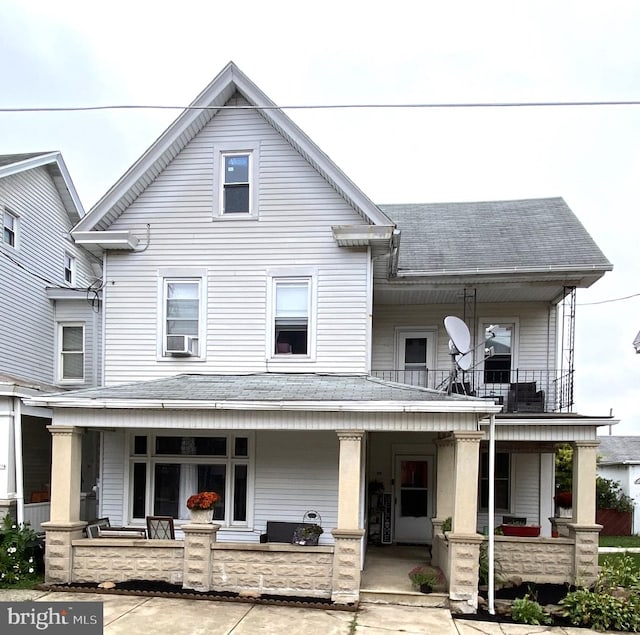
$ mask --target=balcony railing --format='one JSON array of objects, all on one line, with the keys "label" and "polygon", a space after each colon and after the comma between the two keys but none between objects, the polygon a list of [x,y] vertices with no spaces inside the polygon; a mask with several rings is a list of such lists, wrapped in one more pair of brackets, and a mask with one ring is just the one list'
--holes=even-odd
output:
[{"label": "balcony railing", "polygon": [[573,372],[561,373],[553,370],[481,370],[459,371],[452,383],[450,379],[451,371],[439,369],[407,370],[378,370],[372,370],[373,376],[390,381],[441,390],[447,392],[450,383],[452,393],[491,399],[505,406],[504,412],[514,413],[571,412],[573,404]]}]

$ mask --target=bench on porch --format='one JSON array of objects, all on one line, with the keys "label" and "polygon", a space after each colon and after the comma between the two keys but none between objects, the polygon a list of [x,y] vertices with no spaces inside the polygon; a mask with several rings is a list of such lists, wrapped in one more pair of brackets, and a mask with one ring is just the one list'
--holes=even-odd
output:
[{"label": "bench on porch", "polygon": [[307,526],[311,527],[315,523],[299,522],[271,521],[267,521],[265,533],[260,535],[260,543],[269,543],[273,542],[286,543],[293,543],[294,533],[298,528]]}]

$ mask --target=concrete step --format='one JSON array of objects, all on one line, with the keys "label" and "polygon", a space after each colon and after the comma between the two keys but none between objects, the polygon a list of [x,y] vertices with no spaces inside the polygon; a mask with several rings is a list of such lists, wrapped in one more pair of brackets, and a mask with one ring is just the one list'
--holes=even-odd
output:
[{"label": "concrete step", "polygon": [[418,592],[404,592],[400,593],[395,591],[379,590],[361,590],[360,595],[360,604],[388,604],[435,608],[449,608],[449,599],[447,593],[439,593],[435,592],[426,594]]}]

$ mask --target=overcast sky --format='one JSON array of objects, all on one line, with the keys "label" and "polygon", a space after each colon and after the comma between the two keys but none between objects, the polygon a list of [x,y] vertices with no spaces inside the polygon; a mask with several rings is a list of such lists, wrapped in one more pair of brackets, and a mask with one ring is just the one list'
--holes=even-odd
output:
[{"label": "overcast sky", "polygon": [[[231,59],[278,105],[379,104],[640,100],[640,2],[630,1],[506,1],[337,2],[215,1],[181,3],[0,0],[0,107],[121,105],[187,105]],[[640,106],[542,108],[321,110],[286,111],[375,203],[416,203],[492,200],[563,196],[615,267],[590,289],[578,291],[575,368],[577,412],[592,415],[613,415],[621,419],[613,434],[640,434],[640,358],[631,345],[640,328],[639,203],[640,186]],[[178,115],[178,110],[47,113],[0,113],[0,154],[60,149],[85,207],[89,209]],[[628,300],[590,304],[635,295]],[[402,181],[395,166],[402,163]]]}]

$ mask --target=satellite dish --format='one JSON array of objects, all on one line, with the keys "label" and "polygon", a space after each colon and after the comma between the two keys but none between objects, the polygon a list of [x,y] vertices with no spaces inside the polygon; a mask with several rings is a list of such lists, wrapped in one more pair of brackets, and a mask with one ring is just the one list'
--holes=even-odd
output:
[{"label": "satellite dish", "polygon": [[471,350],[463,354],[456,354],[455,359],[456,363],[459,368],[464,371],[468,371],[472,367],[473,361],[473,355]]},{"label": "satellite dish", "polygon": [[455,352],[460,354],[463,356],[470,351],[471,341],[471,336],[468,328],[464,321],[457,317],[453,316],[447,316],[444,320],[444,326],[455,348]]}]

